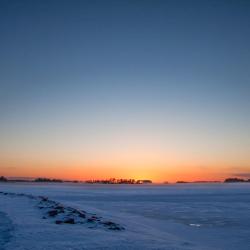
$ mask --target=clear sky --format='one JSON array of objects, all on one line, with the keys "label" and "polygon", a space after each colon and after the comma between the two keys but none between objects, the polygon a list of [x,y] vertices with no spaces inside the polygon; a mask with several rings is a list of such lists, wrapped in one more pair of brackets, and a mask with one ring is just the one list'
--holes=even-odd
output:
[{"label": "clear sky", "polygon": [[110,1],[64,1],[46,0],[14,1],[1,0],[0,5],[0,165],[0,175],[33,177],[42,176],[72,179],[107,178],[147,178],[157,181],[220,179],[230,176],[250,176],[250,0],[194,1],[179,0],[167,1],[148,0]]}]

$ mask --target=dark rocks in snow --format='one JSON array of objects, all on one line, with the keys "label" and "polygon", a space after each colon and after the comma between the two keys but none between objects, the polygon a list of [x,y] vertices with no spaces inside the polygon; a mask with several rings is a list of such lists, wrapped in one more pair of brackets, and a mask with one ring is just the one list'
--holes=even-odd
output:
[{"label": "dark rocks in snow", "polygon": [[54,216],[58,215],[58,211],[56,210],[50,210],[49,212],[48,210],[48,215],[51,217],[56,217]]},{"label": "dark rocks in snow", "polygon": [[103,221],[105,222],[100,222],[109,229],[112,230],[117,230],[118,231],[123,230],[125,229],[121,226],[113,222],[109,221]]},{"label": "dark rocks in snow", "polygon": [[65,212],[64,207],[60,205],[55,206],[54,208],[57,212],[58,214],[63,213]]},{"label": "dark rocks in snow", "polygon": [[39,198],[42,199],[40,200],[44,202],[48,201],[48,198],[43,196],[39,196]]},{"label": "dark rocks in snow", "polygon": [[92,219],[95,220],[99,219],[99,217],[95,216],[91,216]]},{"label": "dark rocks in snow", "polygon": [[87,222],[91,223],[95,221],[93,218],[89,218],[88,217]]},{"label": "dark rocks in snow", "polygon": [[57,205],[55,208],[55,209],[62,210],[65,208],[61,205]]},{"label": "dark rocks in snow", "polygon": [[85,224],[89,228],[95,228],[100,227],[105,228],[109,230],[120,231],[125,229],[121,226],[111,221],[103,221],[102,217],[100,217],[93,213],[88,213],[85,211],[66,206],[63,205],[44,196],[34,196],[29,194],[25,194],[21,193],[19,194],[8,192],[4,192],[0,191],[0,194],[7,196],[14,197],[25,197],[29,199],[36,200],[38,201],[36,207],[40,209],[43,214],[42,219],[55,218],[54,224]]},{"label": "dark rocks in snow", "polygon": [[75,224],[75,220],[72,218],[68,218],[64,220],[63,223],[70,224]]},{"label": "dark rocks in snow", "polygon": [[81,212],[79,212],[79,217],[82,218],[86,218],[86,214]]}]

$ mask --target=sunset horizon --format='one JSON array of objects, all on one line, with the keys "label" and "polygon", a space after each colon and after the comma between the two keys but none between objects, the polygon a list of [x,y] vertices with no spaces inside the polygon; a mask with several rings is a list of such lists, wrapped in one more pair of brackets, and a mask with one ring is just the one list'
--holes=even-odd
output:
[{"label": "sunset horizon", "polygon": [[[227,178],[250,178],[249,175],[244,172],[240,173],[233,171],[234,168],[230,168],[232,172],[223,172],[216,171],[216,166],[214,172],[211,171],[211,168],[207,169],[203,167],[189,167],[188,170],[176,170],[173,172],[167,172],[164,168],[160,171],[157,172],[152,168],[139,172],[137,168],[133,168],[137,170],[133,170],[129,171],[126,167],[122,168],[111,168],[105,167],[103,172],[100,172],[100,167],[96,166],[95,167],[91,166],[82,167],[82,166],[75,168],[71,166],[60,168],[64,172],[62,173],[58,172],[58,168],[48,171],[39,171],[35,174],[33,173],[25,172],[25,168],[22,168],[23,172],[20,174],[10,170],[1,172],[0,175],[4,176],[11,179],[33,179],[41,177],[46,178],[67,180],[70,181],[77,180],[75,181],[98,180],[102,180],[106,179],[107,180],[112,178],[119,179],[131,179],[140,180],[147,179],[153,181],[153,183],[166,183],[164,182],[174,183],[178,181],[192,182],[205,181],[209,182],[218,181],[223,182]],[[10,175],[9,172],[14,172],[14,173]],[[189,170],[193,168],[193,172]]]},{"label": "sunset horizon", "polygon": [[0,0],[0,250],[237,250],[250,250],[250,66],[250,0]]},{"label": "sunset horizon", "polygon": [[192,5],[182,2],[180,9],[177,3],[160,1],[143,3],[130,1],[117,1],[98,2],[84,1],[71,4],[66,0],[61,3],[41,1],[30,3],[25,1],[21,2],[2,3],[1,18],[1,74],[0,175],[13,176],[58,176],[58,178],[107,178],[111,176],[129,178],[149,178],[157,182],[165,181],[213,179],[221,180],[226,177],[241,175],[250,177],[250,138],[249,134],[250,118],[249,50],[250,38],[248,30],[248,5],[244,1],[240,4],[224,1],[220,3],[199,2],[195,1]]}]

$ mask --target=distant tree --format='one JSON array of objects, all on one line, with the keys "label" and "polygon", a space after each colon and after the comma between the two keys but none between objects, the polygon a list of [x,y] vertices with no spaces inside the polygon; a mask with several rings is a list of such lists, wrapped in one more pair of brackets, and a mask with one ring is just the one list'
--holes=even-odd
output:
[{"label": "distant tree", "polygon": [[227,183],[243,182],[245,182],[245,180],[240,178],[227,178],[227,180],[226,178],[224,182]]},{"label": "distant tree", "polygon": [[0,177],[0,182],[7,182],[8,181],[7,178],[6,178],[3,176]]},{"label": "distant tree", "polygon": [[37,178],[33,181],[38,182],[63,182],[63,181],[59,179],[55,179],[43,178]]},{"label": "distant tree", "polygon": [[102,180],[86,180],[85,183],[96,184],[145,184],[152,183],[152,181],[150,180],[137,180],[137,181],[134,179],[120,179],[110,178],[112,179]]},{"label": "distant tree", "polygon": [[153,182],[150,180],[138,180],[137,179],[136,184],[150,184]]},{"label": "distant tree", "polygon": [[145,184],[151,184],[153,182],[150,180],[142,180],[142,183]]}]

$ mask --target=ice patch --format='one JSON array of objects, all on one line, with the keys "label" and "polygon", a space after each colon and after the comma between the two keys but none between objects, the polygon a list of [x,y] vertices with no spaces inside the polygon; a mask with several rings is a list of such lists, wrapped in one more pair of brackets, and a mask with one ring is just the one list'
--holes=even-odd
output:
[{"label": "ice patch", "polygon": [[189,223],[190,226],[199,227],[202,225],[198,224],[191,223],[190,225]]}]

